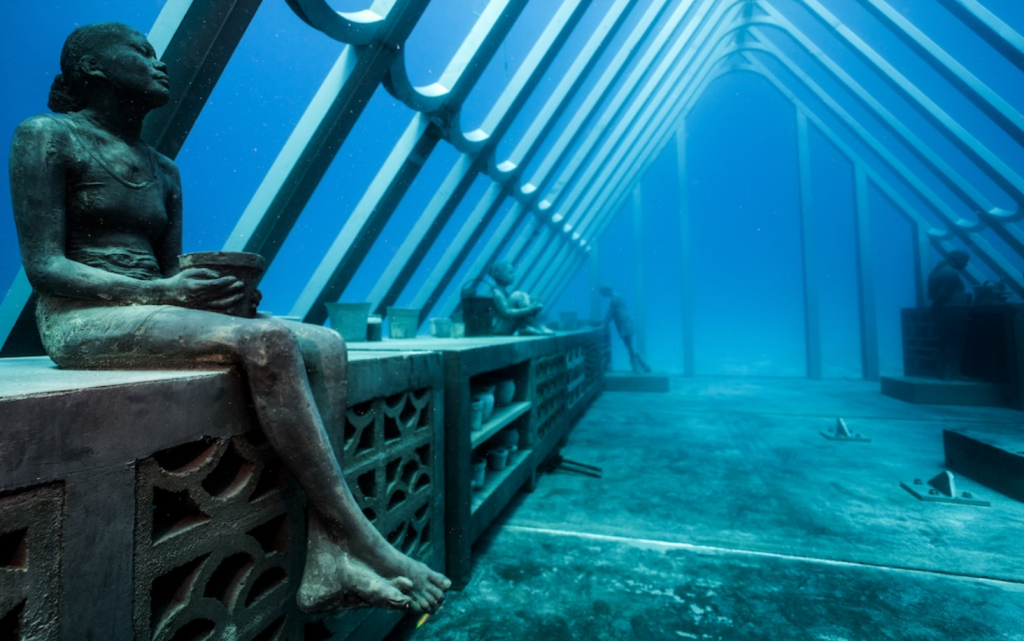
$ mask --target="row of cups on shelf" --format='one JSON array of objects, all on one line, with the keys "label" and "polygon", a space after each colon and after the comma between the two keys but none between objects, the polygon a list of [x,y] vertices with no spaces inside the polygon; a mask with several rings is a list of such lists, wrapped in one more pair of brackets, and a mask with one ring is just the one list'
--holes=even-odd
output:
[{"label": "row of cups on shelf", "polygon": [[515,381],[511,379],[504,379],[491,384],[476,386],[471,391],[470,416],[471,431],[478,431],[491,417],[495,408],[510,405],[513,401],[515,393]]},{"label": "row of cups on shelf", "polygon": [[[370,313],[371,303],[328,303],[324,304],[333,329],[339,333],[347,342],[378,341],[382,339],[382,316]],[[415,339],[420,323],[421,308],[410,308],[388,307],[389,337],[393,339]],[[446,317],[432,317],[430,321],[431,336],[439,338],[460,338],[465,336],[465,324]]]},{"label": "row of cups on shelf", "polygon": [[471,462],[471,489],[477,491],[483,488],[487,470],[496,471],[501,471],[506,468],[510,454],[518,449],[518,445],[520,434],[518,428],[510,427],[499,432],[488,442],[490,446],[484,455],[474,455]]}]

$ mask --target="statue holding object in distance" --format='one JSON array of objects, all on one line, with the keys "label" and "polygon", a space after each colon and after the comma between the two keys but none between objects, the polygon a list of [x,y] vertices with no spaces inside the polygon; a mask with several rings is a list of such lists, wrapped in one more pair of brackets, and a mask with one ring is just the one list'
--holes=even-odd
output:
[{"label": "statue holding object in distance", "polygon": [[614,322],[616,329],[626,348],[630,359],[631,368],[634,373],[648,373],[652,370],[643,357],[633,347],[632,339],[635,333],[633,321],[627,311],[624,298],[607,285],[602,285],[599,290],[602,295],[610,298],[610,305],[605,320],[605,327]]},{"label": "statue holding object in distance", "polygon": [[[341,337],[327,328],[266,318],[235,317],[223,313],[246,298],[245,283],[214,268],[179,268],[178,257],[182,250],[182,196],[177,166],[139,138],[145,114],[167,103],[170,89],[166,68],[142,33],[119,23],[101,23],[78,28],[68,37],[61,55],[61,73],[54,81],[48,106],[62,115],[40,115],[24,121],[15,133],[10,160],[10,177],[15,219],[25,271],[38,297],[37,321],[45,350],[60,367],[88,369],[117,368],[184,368],[200,363],[232,363],[245,371],[261,429],[308,495],[308,553],[298,596],[299,605],[308,612],[363,606],[428,611],[439,605],[450,583],[445,577],[394,549],[365,518],[346,484],[325,430],[342,428],[346,409],[347,352]],[[259,294],[251,300],[246,316],[254,316]]]},{"label": "statue holding object in distance", "polygon": [[547,335],[554,333],[538,321],[538,316],[543,308],[543,304],[534,300],[525,292],[517,291],[509,293],[508,289],[514,281],[515,273],[513,265],[508,260],[500,260],[491,265],[487,273],[495,283],[491,287],[494,311],[493,330],[494,335],[510,335],[517,334],[527,336]]}]

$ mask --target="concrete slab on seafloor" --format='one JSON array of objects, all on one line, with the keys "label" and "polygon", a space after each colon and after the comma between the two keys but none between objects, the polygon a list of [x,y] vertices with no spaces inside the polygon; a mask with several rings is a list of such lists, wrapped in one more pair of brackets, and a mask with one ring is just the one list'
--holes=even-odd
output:
[{"label": "concrete slab on seafloor", "polygon": [[909,377],[881,377],[881,394],[910,403],[928,405],[947,405],[1003,407],[1008,405],[1001,385],[977,381],[947,381],[936,379]]},{"label": "concrete slab on seafloor", "polygon": [[605,373],[604,382],[604,391],[625,392],[669,392],[669,376],[663,373],[639,373],[619,371],[610,371]]}]

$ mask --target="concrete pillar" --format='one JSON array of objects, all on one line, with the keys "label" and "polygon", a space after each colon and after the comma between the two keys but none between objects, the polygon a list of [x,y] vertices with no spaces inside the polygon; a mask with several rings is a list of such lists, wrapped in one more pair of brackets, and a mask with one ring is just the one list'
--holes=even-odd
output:
[{"label": "concrete pillar", "polygon": [[813,209],[808,122],[804,112],[797,110],[797,137],[801,224],[803,288],[804,294],[805,336],[806,368],[808,379],[822,379],[821,335],[817,273],[816,241]]},{"label": "concrete pillar", "polygon": [[862,377],[867,380],[879,380],[879,366],[877,324],[874,281],[874,269],[870,228],[869,181],[862,167],[855,165],[856,201],[857,259],[862,361]]},{"label": "concrete pillar", "polygon": [[685,123],[675,134],[678,177],[678,198],[680,233],[680,292],[682,304],[682,327],[683,367],[685,376],[695,376],[693,308],[691,230],[689,200]]},{"label": "concrete pillar", "polygon": [[632,195],[634,249],[635,259],[635,292],[634,297],[636,308],[636,326],[635,347],[640,354],[646,355],[646,330],[644,262],[643,227],[642,186],[639,182],[634,188]]}]

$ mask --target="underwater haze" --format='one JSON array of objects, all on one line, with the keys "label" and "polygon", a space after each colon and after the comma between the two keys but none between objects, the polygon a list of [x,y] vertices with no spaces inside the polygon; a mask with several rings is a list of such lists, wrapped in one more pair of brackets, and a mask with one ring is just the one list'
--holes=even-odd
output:
[{"label": "underwater haze", "polygon": [[[633,0],[614,36],[521,175],[531,180],[604,71],[658,6],[664,5],[627,65],[555,170],[567,183],[545,182],[578,206],[573,211],[545,210],[536,215],[563,214],[597,255],[552,260],[538,270],[572,270],[549,288],[548,319],[573,311],[583,318],[603,317],[608,299],[596,299],[595,284],[607,284],[622,294],[639,328],[635,341],[656,371],[685,373],[685,318],[693,319],[693,374],[806,377],[809,324],[818,326],[822,375],[861,378],[865,327],[876,328],[879,373],[902,374],[900,309],[925,304],[919,283],[946,250],[965,249],[972,255],[971,282],[1007,280],[1019,300],[1024,259],[1014,239],[1024,238],[1018,212],[1024,187],[1024,71],[949,10],[950,0]],[[219,250],[223,246],[311,101],[347,46],[308,26],[281,0],[264,0],[175,160],[181,170],[185,203],[185,251]],[[263,282],[263,310],[287,315],[416,114],[381,85],[375,92],[278,252]],[[0,25],[0,66],[6,98],[0,106],[0,145],[7,150],[16,124],[45,109],[64,38],[77,26],[111,19],[148,33],[165,7],[164,0],[42,0],[12,3]],[[625,136],[617,157],[634,164],[636,180],[607,212],[596,210],[583,171],[568,172],[573,152],[592,159],[584,141],[641,125],[659,87],[644,95],[648,75],[689,59],[697,59],[666,122],[666,133],[646,143]],[[461,155],[442,139],[431,152],[340,297],[344,301],[364,301]],[[417,87],[436,83],[473,29],[500,0],[431,0],[404,47],[409,77]],[[457,116],[463,132],[478,129],[563,5],[562,0],[531,0],[488,62]],[[509,156],[599,25],[621,2],[593,0],[495,148],[497,161]],[[396,303],[407,307],[493,183],[483,172],[473,182]],[[20,267],[8,186],[3,180],[0,196],[0,293],[8,291]],[[903,24],[999,103],[995,117],[899,32]],[[510,197],[503,202],[431,315],[458,299],[460,284],[475,275],[466,270],[515,204]],[[1018,33],[1024,32],[1024,1],[979,0],[989,12]],[[640,61],[659,35],[681,46],[673,55],[654,51],[645,67]],[[330,6],[343,12],[365,9],[371,0],[333,0]],[[613,369],[628,369],[628,355],[613,335]],[[729,20],[738,25],[702,40],[702,33]],[[806,132],[804,183],[800,171],[800,127]],[[511,241],[531,231],[528,220],[511,229]],[[520,263],[532,284],[544,281]],[[721,22],[696,22],[718,11]],[[614,112],[617,94],[626,102]]]}]

